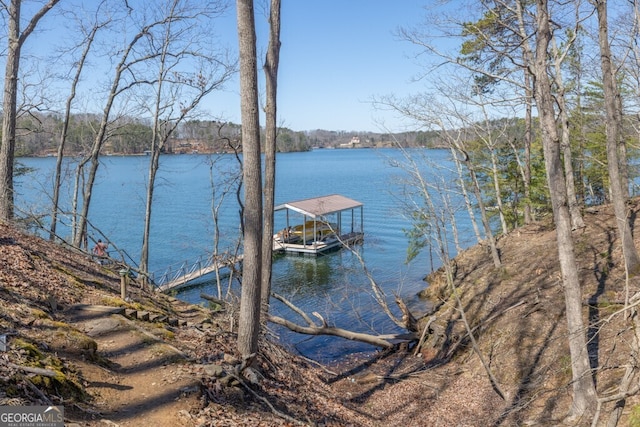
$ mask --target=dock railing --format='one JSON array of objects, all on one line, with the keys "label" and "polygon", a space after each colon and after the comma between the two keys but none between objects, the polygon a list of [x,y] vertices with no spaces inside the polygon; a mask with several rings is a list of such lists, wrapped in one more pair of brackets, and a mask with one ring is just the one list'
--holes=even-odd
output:
[{"label": "dock railing", "polygon": [[242,260],[242,255],[233,256],[228,252],[216,254],[201,255],[196,261],[190,261],[186,260],[169,266],[164,272],[158,275],[154,273],[153,282],[157,290],[165,291],[175,287],[180,286],[215,271],[234,266]]}]

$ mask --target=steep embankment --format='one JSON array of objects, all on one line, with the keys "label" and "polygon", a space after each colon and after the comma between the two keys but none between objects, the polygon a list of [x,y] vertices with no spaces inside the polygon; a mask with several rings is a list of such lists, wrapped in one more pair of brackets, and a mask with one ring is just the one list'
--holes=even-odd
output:
[{"label": "steep embankment", "polygon": [[[497,270],[489,263],[488,248],[477,246],[460,255],[453,264],[455,286],[480,350],[505,397],[500,417],[491,416],[491,424],[558,425],[567,413],[571,400],[571,370],[565,314],[564,292],[558,259],[555,232],[548,222],[523,227],[501,238],[498,243],[503,265]],[[634,321],[625,314],[633,314],[633,310],[624,311],[625,298],[640,292],[640,278],[636,276],[626,281],[621,249],[613,214],[609,206],[587,209],[584,215],[586,228],[574,231],[575,249],[582,291],[583,309],[589,352],[599,397],[616,394],[627,365],[636,365],[637,343],[633,334]],[[461,364],[471,362],[468,368],[486,376],[486,371],[479,363],[477,354],[459,350],[472,346],[450,287],[446,284],[441,270],[430,276],[432,284],[425,292],[428,297],[440,303],[430,340],[437,345],[431,351],[438,357],[452,357]],[[638,396],[631,396],[626,402],[623,425],[638,417]],[[640,243],[637,219],[638,204],[636,200],[631,206],[637,247]],[[616,402],[610,402],[602,406],[599,426],[605,423]],[[591,419],[578,420],[578,425],[591,425]]]},{"label": "steep embankment", "polygon": [[[564,300],[553,228],[539,223],[515,231],[497,241],[504,265],[496,270],[485,246],[470,248],[455,259],[455,295],[442,278],[442,271],[432,273],[427,293],[437,308],[422,324],[432,318],[426,342],[419,353],[403,347],[369,356],[355,356],[336,367],[320,367],[262,339],[253,385],[238,375],[242,362],[234,352],[235,335],[229,330],[234,311],[231,307],[216,313],[131,286],[128,302],[119,299],[119,274],[96,264],[84,255],[0,225],[0,328],[8,337],[8,349],[0,354],[0,404],[63,404],[70,425],[100,425],[103,421],[118,425],[144,426],[203,425],[291,425],[297,423],[364,426],[412,425],[420,426],[555,425],[561,422],[570,405],[571,377],[564,312]],[[627,294],[613,216],[607,207],[585,213],[587,227],[574,233],[583,289],[585,321],[591,320],[589,348],[596,371],[597,386],[601,395],[614,393],[633,352],[633,326],[623,315],[616,315]],[[474,352],[455,297],[459,297],[487,368],[482,365],[478,352]],[[629,423],[637,397],[627,399],[623,420]],[[630,295],[640,289],[639,278],[630,279]],[[487,367],[497,380],[493,387],[488,378]],[[613,402],[603,406],[603,415],[611,411]]]},{"label": "steep embankment", "polygon": [[345,425],[350,418],[358,423],[358,413],[346,407],[331,394],[330,387],[319,377],[325,372],[263,339],[255,371],[259,385],[252,385],[239,375],[243,363],[235,352],[235,336],[230,330],[234,309],[216,311],[187,304],[165,295],[143,290],[134,282],[129,287],[126,301],[120,298],[119,266],[100,266],[84,254],[23,233],[13,228],[0,225],[0,334],[7,337],[7,349],[0,353],[0,405],[64,405],[67,425],[120,425],[166,427],[200,425],[281,425],[298,421],[323,422],[329,425]]}]

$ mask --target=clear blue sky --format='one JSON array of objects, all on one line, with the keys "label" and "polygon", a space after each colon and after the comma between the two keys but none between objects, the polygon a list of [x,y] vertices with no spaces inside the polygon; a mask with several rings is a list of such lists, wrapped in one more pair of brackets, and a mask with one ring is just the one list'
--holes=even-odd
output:
[{"label": "clear blue sky", "polygon": [[[354,131],[382,131],[383,126],[394,132],[402,125],[392,113],[375,110],[370,101],[373,96],[392,94],[400,96],[420,91],[420,85],[410,81],[419,71],[414,59],[416,47],[405,41],[400,41],[395,34],[399,27],[417,26],[425,16],[423,5],[430,0],[284,0],[282,5],[281,42],[278,95],[279,123],[296,131],[318,129]],[[223,114],[227,120],[239,122],[239,83],[235,80],[227,85],[228,93],[213,95],[206,103],[206,109],[215,114]],[[268,36],[266,22],[261,10],[257,9],[258,44],[263,46],[258,55],[262,61]],[[235,5],[229,12],[229,25],[224,27],[221,37],[236,44],[235,11]],[[261,0],[256,0],[257,8]]]},{"label": "clear blue sky", "polygon": [[[393,94],[400,97],[421,91],[424,87],[410,81],[421,71],[414,58],[419,49],[407,41],[398,40],[398,28],[413,28],[425,21],[425,5],[433,4],[433,0],[283,0],[281,12],[281,43],[278,91],[278,124],[299,131],[322,129],[340,131],[369,131],[378,132],[406,130],[395,114],[374,109],[371,98]],[[201,106],[211,118],[240,123],[239,79],[235,78],[226,85],[225,91],[211,93]],[[60,44],[68,43],[66,29],[57,27],[63,20],[56,22],[54,14],[46,17],[39,29],[40,33],[27,43],[28,48],[45,53],[52,53],[51,44],[60,39]],[[222,44],[234,51],[238,50],[235,0],[228,0],[230,8],[214,30]],[[255,0],[259,64],[258,76],[263,79],[262,64],[268,39],[267,11],[263,10],[270,0]],[[75,1],[86,1],[87,9],[98,0],[72,0],[61,5],[72,8]],[[22,16],[27,17],[34,12],[24,8]],[[97,80],[102,77],[99,73],[93,76]]]}]

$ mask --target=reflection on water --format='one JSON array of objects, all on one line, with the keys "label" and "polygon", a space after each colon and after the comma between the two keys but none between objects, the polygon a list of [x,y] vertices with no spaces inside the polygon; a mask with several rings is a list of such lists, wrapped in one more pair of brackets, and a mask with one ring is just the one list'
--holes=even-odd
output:
[{"label": "reflection on water", "polygon": [[332,281],[332,271],[331,258],[327,255],[318,257],[317,259],[306,256],[295,256],[291,255],[286,259],[277,260],[274,266],[276,267],[278,276],[287,279],[275,281],[274,288],[279,293],[289,295],[298,295],[302,297],[321,293],[328,292],[333,284]]}]

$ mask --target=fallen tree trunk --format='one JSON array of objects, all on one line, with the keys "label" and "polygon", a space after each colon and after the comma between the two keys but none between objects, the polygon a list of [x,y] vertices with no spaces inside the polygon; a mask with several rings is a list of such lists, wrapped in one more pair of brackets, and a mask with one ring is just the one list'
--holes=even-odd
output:
[{"label": "fallen tree trunk", "polygon": [[61,375],[61,374],[49,369],[25,366],[12,363],[8,362],[7,365],[8,366],[15,369],[21,370],[28,373],[45,376],[51,378],[55,378]]},{"label": "fallen tree trunk", "polygon": [[417,338],[413,334],[391,335],[385,335],[383,339],[378,336],[350,331],[340,328],[332,327],[324,325],[320,326],[302,326],[280,317],[271,315],[268,321],[283,326],[295,332],[311,335],[330,335],[361,342],[384,348],[391,348],[394,344],[387,340],[392,339],[412,340]]},{"label": "fallen tree trunk", "polygon": [[[272,296],[282,302],[300,316],[307,322],[308,326],[303,326],[296,323],[277,316],[269,315],[268,321],[283,326],[294,332],[310,335],[330,335],[361,342],[383,348],[390,348],[394,346],[394,341],[400,341],[409,342],[418,340],[419,336],[413,331],[403,334],[396,334],[374,335],[364,333],[360,333],[340,328],[329,326],[323,317],[317,312],[311,313],[321,321],[320,325],[313,321],[311,317],[284,297],[272,292]],[[414,316],[410,316],[412,320]]]},{"label": "fallen tree trunk", "polygon": [[201,293],[200,296],[201,298],[219,305],[223,307],[226,307],[227,303],[224,301],[204,293]]}]

